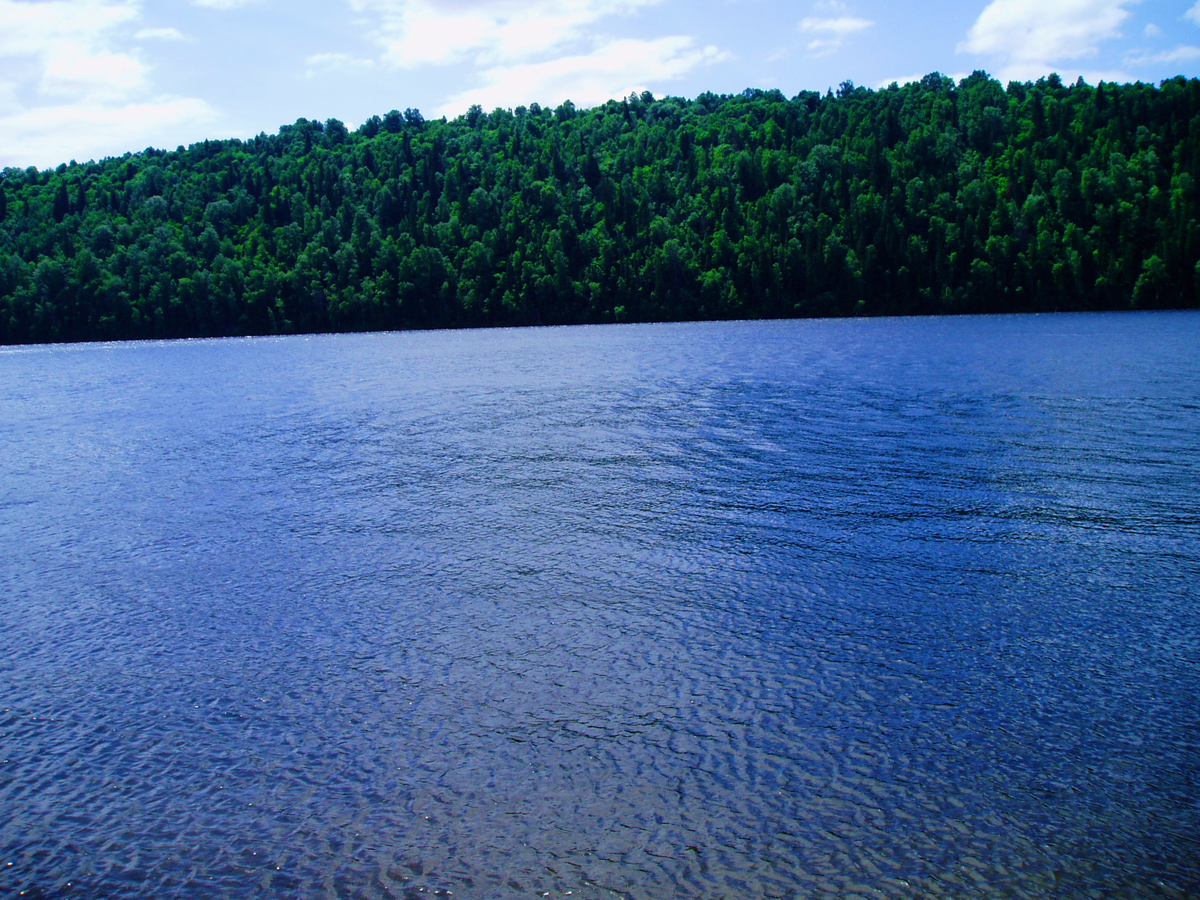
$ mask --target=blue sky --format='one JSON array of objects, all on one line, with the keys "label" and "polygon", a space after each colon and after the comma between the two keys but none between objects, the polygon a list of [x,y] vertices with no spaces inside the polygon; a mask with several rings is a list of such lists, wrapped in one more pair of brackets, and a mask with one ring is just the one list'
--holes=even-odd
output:
[{"label": "blue sky", "polygon": [[705,90],[732,93],[750,87],[821,91],[847,80],[872,88],[938,71],[958,77],[982,68],[1004,81],[1034,79],[1055,70],[1068,79],[1150,81],[1200,73],[1200,0],[993,0],[891,3],[872,0],[298,0],[0,0],[0,166],[51,166],[73,158],[82,161],[152,146],[171,148],[208,137],[248,137],[303,118],[340,118],[352,128],[371,115],[414,106],[430,117],[458,115],[475,102],[487,109],[571,100],[583,107],[636,90],[692,97]]}]

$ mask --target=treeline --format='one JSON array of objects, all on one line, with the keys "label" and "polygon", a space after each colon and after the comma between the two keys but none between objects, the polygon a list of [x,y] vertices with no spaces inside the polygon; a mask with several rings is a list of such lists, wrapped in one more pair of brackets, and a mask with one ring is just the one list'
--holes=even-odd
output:
[{"label": "treeline", "polygon": [[1159,85],[1065,85],[1056,77],[1006,87],[978,72],[958,84],[936,73],[908,86],[872,91],[844,83],[835,95],[749,90],[739,95],[656,99],[648,93],[589,109],[524,107],[487,113],[477,107],[454,121],[426,121],[414,110],[373,118],[352,133],[339,121],[305,121],[247,140],[208,141],[170,152],[155,150],[47,171],[6,169],[0,178],[0,343],[470,326],[794,316],[908,314],[1196,306],[1200,279],[1200,81],[1178,78]]}]

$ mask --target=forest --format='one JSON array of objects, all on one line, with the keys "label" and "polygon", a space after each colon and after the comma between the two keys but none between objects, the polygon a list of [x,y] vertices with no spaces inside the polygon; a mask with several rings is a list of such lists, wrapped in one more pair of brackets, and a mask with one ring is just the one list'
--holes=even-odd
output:
[{"label": "forest", "polygon": [[1066,84],[1056,76],[1005,86],[979,71],[959,83],[935,72],[919,82],[870,91],[847,82],[823,95],[749,89],[740,94],[656,98],[648,92],[590,108],[526,106],[427,122],[416,109],[373,117],[353,132],[338,120],[298,122],[248,140],[216,140],[43,170],[7,168],[0,175],[0,344],[454,327],[750,318],[1195,307],[1200,283],[1200,80],[1177,78],[1158,84]]}]

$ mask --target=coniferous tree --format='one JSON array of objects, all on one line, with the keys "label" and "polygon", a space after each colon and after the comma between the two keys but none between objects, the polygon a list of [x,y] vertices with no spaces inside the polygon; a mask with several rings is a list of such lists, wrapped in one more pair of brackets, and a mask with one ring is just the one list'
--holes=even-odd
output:
[{"label": "coniferous tree", "polygon": [[907,314],[1197,306],[1200,272],[1200,81],[1177,78],[1155,85],[1066,85],[1056,78],[1004,86],[980,72],[956,82],[935,72],[918,83],[871,91],[844,81],[835,95],[754,90],[687,100],[641,94],[592,108],[471,109],[462,119],[427,121],[417,110],[391,111],[351,132],[339,121],[302,120],[247,141],[205,141],[174,152],[152,151],[47,171],[6,169],[0,175],[0,342],[779,316]]},{"label": "coniferous tree", "polygon": [[53,215],[55,222],[61,222],[70,210],[70,203],[66,184],[65,180],[60,180],[57,185],[55,192],[53,207]]}]

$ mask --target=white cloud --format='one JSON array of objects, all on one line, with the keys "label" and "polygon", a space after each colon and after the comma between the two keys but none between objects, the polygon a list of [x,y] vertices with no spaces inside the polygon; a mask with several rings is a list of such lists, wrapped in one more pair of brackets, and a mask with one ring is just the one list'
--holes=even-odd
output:
[{"label": "white cloud", "polygon": [[1185,17],[1200,26],[1200,0],[1198,2],[1194,5],[1185,13]]},{"label": "white cloud", "polygon": [[375,62],[371,59],[359,59],[344,53],[319,53],[307,57],[305,62],[308,67],[304,76],[311,79],[323,72],[329,72],[343,70],[364,70],[374,68]]},{"label": "white cloud", "polygon": [[356,11],[376,14],[378,22],[377,37],[385,49],[384,60],[395,67],[410,68],[430,64],[447,64],[469,59],[482,64],[521,63],[584,38],[589,27],[605,17],[630,13],[661,0],[502,0],[347,0]]},{"label": "white cloud", "polygon": [[[50,164],[71,157],[79,158],[143,148],[185,122],[211,122],[214,111],[200,100],[169,96],[152,98],[151,69],[130,42],[139,39],[140,0],[53,0],[35,3],[0,0],[0,63],[7,79],[0,87],[0,165]],[[175,29],[150,29],[142,37],[165,37]]]},{"label": "white cloud", "polygon": [[258,0],[192,0],[193,4],[199,6],[219,10],[229,10],[243,7]]},{"label": "white cloud", "polygon": [[17,84],[10,82],[0,82],[0,118],[12,112],[18,111],[21,107],[17,95]]},{"label": "white cloud", "polygon": [[1163,34],[1163,30],[1154,23],[1150,23],[1145,26],[1142,34],[1146,37],[1151,38],[1161,37]]},{"label": "white cloud", "polygon": [[307,65],[331,68],[335,68],[347,65],[361,65],[369,67],[374,65],[373,60],[358,60],[345,53],[337,53],[327,52],[310,55],[305,61]]},{"label": "white cloud", "polygon": [[830,55],[843,47],[850,36],[867,29],[874,25],[873,21],[849,14],[849,9],[842,3],[831,0],[818,4],[818,10],[833,13],[835,15],[806,17],[798,23],[798,31],[815,36],[806,46],[810,55],[820,58]]},{"label": "white cloud", "polygon": [[83,44],[64,42],[46,53],[44,60],[44,71],[41,86],[43,94],[61,98],[74,98],[81,95],[94,102],[118,100],[147,86],[148,67],[135,54],[101,51]]},{"label": "white cloud", "polygon": [[199,139],[192,132],[199,126],[216,120],[215,111],[202,100],[183,98],[158,98],[140,103],[132,103],[117,107],[104,107],[88,103],[43,107],[0,116],[0,165],[35,165],[49,167],[72,158],[83,160],[143,149],[149,145],[172,146],[180,141],[180,134],[189,133],[188,139]]},{"label": "white cloud", "polygon": [[438,114],[452,116],[464,112],[471,104],[479,104],[486,110],[538,102],[552,107],[569,99],[582,108],[648,89],[649,85],[680,78],[697,67],[724,61],[730,56],[712,45],[700,49],[690,37],[672,36],[649,41],[632,39],[612,41],[589,53],[544,62],[493,68],[482,73],[485,84],[450,98]]},{"label": "white cloud", "polygon": [[1183,45],[1172,50],[1153,54],[1144,53],[1139,55],[1133,55],[1127,56],[1125,61],[1127,65],[1136,66],[1159,65],[1168,65],[1174,63],[1191,61],[1200,59],[1200,47]]},{"label": "white cloud", "polygon": [[[597,32],[601,23],[630,15],[665,0],[346,0],[373,32],[385,66],[404,69],[462,63],[477,66],[475,86],[449,97],[435,114],[454,116],[476,103],[488,110],[537,102],[554,106],[568,99],[581,106],[589,106],[676,79],[697,68],[730,59],[731,55],[711,46],[701,48],[692,37],[676,35],[654,39],[622,39]],[[323,55],[322,65],[349,64],[335,55]]]},{"label": "white cloud", "polygon": [[1120,26],[1131,14],[1124,8],[1137,0],[992,0],[979,17],[957,50],[994,57],[1003,61],[1002,79],[1035,79],[1057,69],[1064,75],[1059,63],[1095,55],[1103,41],[1120,36]]},{"label": "white cloud", "polygon": [[94,101],[103,101],[143,87],[148,69],[134,53],[113,52],[107,39],[110,32],[136,19],[140,12],[134,4],[99,0],[59,0],[43,3],[19,3],[12,0],[0,0],[0,58],[15,57],[35,61],[40,77],[38,88],[42,93],[59,97],[84,96]]},{"label": "white cloud", "polygon": [[55,0],[51,2],[16,2],[12,0],[0,0],[0,55],[36,54],[42,52],[47,44],[57,41],[86,41],[117,26],[135,21],[141,13],[136,3],[119,0]]},{"label": "white cloud", "polygon": [[177,29],[172,27],[164,27],[160,28],[145,28],[141,29],[134,34],[134,38],[140,40],[165,40],[180,41],[185,40],[185,36]]},{"label": "white cloud", "polygon": [[0,58],[15,57],[26,62],[25,70],[38,72],[38,91],[58,97],[82,96],[94,101],[101,101],[124,95],[144,86],[148,68],[134,52],[114,52],[109,39],[110,33],[137,19],[139,11],[134,4],[119,2],[57,0],[45,3],[31,3],[0,0]]},{"label": "white cloud", "polygon": [[825,18],[807,17],[800,22],[798,27],[802,32],[811,33],[827,33],[842,37],[868,28],[875,24],[873,21],[851,16],[841,16],[834,18]]}]

